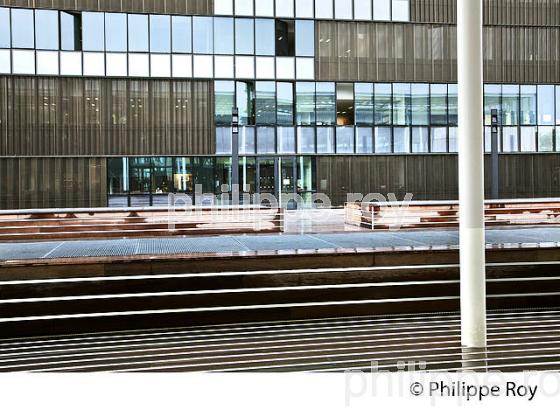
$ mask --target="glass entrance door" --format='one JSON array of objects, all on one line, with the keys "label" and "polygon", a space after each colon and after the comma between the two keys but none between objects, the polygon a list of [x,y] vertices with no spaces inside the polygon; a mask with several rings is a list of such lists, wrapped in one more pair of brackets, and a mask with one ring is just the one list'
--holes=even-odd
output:
[{"label": "glass entrance door", "polygon": [[257,192],[261,194],[271,194],[276,196],[278,191],[277,186],[277,158],[257,158]]}]

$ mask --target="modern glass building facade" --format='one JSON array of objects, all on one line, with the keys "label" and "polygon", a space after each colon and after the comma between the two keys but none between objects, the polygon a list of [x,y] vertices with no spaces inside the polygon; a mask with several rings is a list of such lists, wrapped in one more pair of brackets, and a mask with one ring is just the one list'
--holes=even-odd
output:
[{"label": "modern glass building facade", "polygon": [[[237,106],[240,116],[239,150],[241,183],[247,193],[326,193],[339,205],[347,192],[410,192],[420,199],[451,199],[456,197],[457,110],[455,4],[454,0],[246,0],[44,1],[0,1],[0,208],[151,205],[165,204],[169,192],[192,193],[197,183],[208,193],[220,193],[231,181],[231,110]],[[485,109],[486,151],[490,149],[490,111],[498,111],[502,197],[560,196],[560,89],[557,51],[560,47],[560,0],[535,2],[491,0],[485,1]]]}]

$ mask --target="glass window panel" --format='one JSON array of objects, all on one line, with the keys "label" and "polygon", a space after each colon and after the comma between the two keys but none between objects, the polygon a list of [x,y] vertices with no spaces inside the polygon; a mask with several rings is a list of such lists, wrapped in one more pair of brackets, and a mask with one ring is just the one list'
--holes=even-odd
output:
[{"label": "glass window panel", "polygon": [[258,16],[266,16],[273,17],[274,15],[274,0],[255,0],[255,15]]},{"label": "glass window panel", "polygon": [[293,106],[294,102],[293,91],[293,83],[277,82],[277,123],[280,125],[293,125]]},{"label": "glass window panel", "polygon": [[297,79],[308,80],[312,80],[315,78],[314,71],[315,62],[313,58],[298,57],[296,60]]},{"label": "glass window panel", "polygon": [[235,52],[238,54],[254,54],[254,19],[235,19]]},{"label": "glass window panel", "polygon": [[275,23],[276,37],[276,48],[275,46],[277,56],[295,56],[295,25],[293,20],[279,20],[277,19]]},{"label": "glass window panel", "polygon": [[354,125],[354,96],[353,83],[337,83],[336,88],[337,92],[336,109],[336,121],[337,125]]},{"label": "glass window panel", "polygon": [[146,53],[132,53],[128,55],[129,61],[129,76],[136,77],[148,77],[150,74],[150,55]]},{"label": "glass window panel", "polygon": [[431,152],[447,152],[447,127],[432,127],[431,130]]},{"label": "glass window panel", "polygon": [[373,153],[373,129],[369,127],[356,127],[356,153],[363,154]]},{"label": "glass window panel", "polygon": [[560,124],[560,86],[557,85],[555,88],[556,89],[556,93],[555,97],[556,101],[556,123],[557,125]]},{"label": "glass window panel", "polygon": [[485,126],[484,129],[484,149],[486,153],[492,152],[491,151],[491,127]]},{"label": "glass window panel", "polygon": [[372,4],[371,0],[354,0],[354,20],[372,20]]},{"label": "glass window panel", "polygon": [[272,154],[276,152],[276,144],[275,127],[257,127],[257,153]]},{"label": "glass window panel", "polygon": [[410,129],[407,127],[397,127],[393,129],[394,139],[394,151],[392,152],[399,153],[410,153]]},{"label": "glass window panel", "polygon": [[355,83],[354,87],[355,99],[355,121],[356,125],[373,125],[374,121],[374,101],[373,84],[369,83]]},{"label": "glass window panel", "polygon": [[129,51],[134,52],[149,52],[149,40],[148,17],[147,15],[128,14],[128,31]]},{"label": "glass window panel", "polygon": [[235,56],[235,62],[236,78],[254,78],[254,57],[246,56]]},{"label": "glass window panel", "polygon": [[256,124],[276,124],[276,86],[275,82],[256,82]]},{"label": "glass window panel", "polygon": [[314,0],[295,0],[296,13],[296,17],[299,18],[313,18],[314,16]]},{"label": "glass window panel", "polygon": [[411,116],[412,124],[415,125],[429,125],[429,84],[411,84],[411,108],[412,112]]},{"label": "glass window panel", "polygon": [[297,114],[296,123],[299,125],[311,125],[315,124],[315,83],[311,82],[298,82],[296,85],[296,116]]},{"label": "glass window panel", "polygon": [[35,52],[31,50],[13,50],[12,65],[13,65],[12,69],[14,74],[35,74]]},{"label": "glass window panel", "polygon": [[213,19],[210,17],[193,17],[193,53],[209,54],[213,54]]},{"label": "glass window panel", "polygon": [[82,54],[79,52],[60,52],[60,75],[68,75],[77,76],[82,75]]},{"label": "glass window panel", "polygon": [[37,51],[36,55],[37,63],[37,74],[42,75],[59,75],[59,57],[58,52],[54,51]]},{"label": "glass window panel", "polygon": [[105,44],[104,33],[104,13],[96,12],[82,12],[82,32],[83,50],[88,51],[104,51]]},{"label": "glass window panel", "polygon": [[317,153],[328,154],[335,153],[335,127],[317,127],[316,131],[317,135],[316,137],[317,143],[316,141],[317,147]]},{"label": "glass window panel", "polygon": [[293,17],[294,15],[294,0],[283,0],[281,1],[276,1],[276,16],[279,17]]},{"label": "glass window panel", "polygon": [[256,77],[260,79],[275,79],[275,61],[274,57],[256,57]]},{"label": "glass window panel", "polygon": [[[12,22],[11,26],[12,48],[34,48],[34,23],[33,10],[27,9],[12,9],[11,16]],[[99,13],[102,17],[102,13]]]},{"label": "glass window panel", "polygon": [[233,13],[233,0],[214,0],[214,14],[219,15],[232,15]]},{"label": "glass window panel", "polygon": [[502,85],[502,113],[501,120],[503,125],[518,125],[519,121],[519,85]]},{"label": "glass window panel", "polygon": [[0,7],[0,48],[11,48],[10,22],[10,8],[4,8]]},{"label": "glass window panel", "polygon": [[106,47],[106,51],[120,52],[127,51],[127,26],[126,22],[127,16],[123,13],[105,13],[105,29]]},{"label": "glass window panel", "polygon": [[318,19],[332,19],[333,17],[333,0],[320,0],[315,2],[315,18]]},{"label": "glass window panel", "polygon": [[232,146],[231,127],[216,127],[216,154],[231,154],[232,150]]},{"label": "glass window panel", "polygon": [[256,55],[275,55],[275,23],[273,19],[255,19],[256,41]]},{"label": "glass window panel", "polygon": [[315,32],[314,21],[310,20],[296,20],[295,25],[295,45],[296,49],[295,50],[296,56],[308,56],[312,57],[315,53],[314,49],[315,37]]},{"label": "glass window panel", "polygon": [[392,149],[392,144],[391,139],[392,133],[392,128],[388,127],[377,127],[374,129],[375,133],[375,153],[391,153]]},{"label": "glass window panel", "polygon": [[171,23],[170,16],[162,15],[150,15],[150,52],[167,53],[171,52]]},{"label": "glass window panel", "polygon": [[391,7],[390,0],[373,0],[373,19],[376,20],[388,21],[391,20]]},{"label": "glass window panel", "polygon": [[354,127],[348,126],[342,127],[336,127],[336,153],[354,153]]},{"label": "glass window panel", "polygon": [[521,127],[520,130],[521,136],[520,134],[521,140],[521,152],[536,152],[536,127]]},{"label": "glass window panel", "polygon": [[298,153],[315,153],[315,127],[297,127],[297,149]]},{"label": "glass window panel", "polygon": [[253,14],[253,0],[234,0],[235,8],[235,14],[237,15],[248,16],[252,16]]},{"label": "glass window panel", "polygon": [[214,20],[214,54],[234,54],[234,18],[223,18],[215,17]]},{"label": "glass window panel", "polygon": [[457,84],[448,84],[448,119],[450,125],[458,125],[458,103]]},{"label": "glass window panel", "polygon": [[295,79],[295,74],[294,57],[276,57],[276,77],[279,79]]},{"label": "glass window panel", "polygon": [[552,125],[555,123],[554,112],[554,85],[540,85],[537,87],[538,105],[537,109],[538,115],[538,125]]},{"label": "glass window panel", "polygon": [[192,22],[191,17],[183,16],[172,16],[172,49],[174,53],[192,53]]},{"label": "glass window panel", "polygon": [[430,87],[430,123],[433,125],[448,125],[447,112],[447,84],[431,84]]},{"label": "glass window panel", "polygon": [[335,0],[335,18],[338,19],[352,19],[352,0]]},{"label": "glass window panel", "polygon": [[406,125],[410,124],[410,84],[393,84],[393,124],[398,125]]},{"label": "glass window panel", "polygon": [[127,76],[127,55],[123,53],[108,53],[106,56],[107,70],[107,76],[116,76],[120,77]]},{"label": "glass window panel", "polygon": [[150,58],[151,77],[171,77],[171,62],[170,55],[164,55],[152,54]]},{"label": "glass window panel", "polygon": [[295,153],[295,131],[293,127],[277,127],[278,149],[278,153],[287,154],[291,153]]},{"label": "glass window panel", "polygon": [[84,75],[89,76],[105,76],[105,53],[83,53],[83,65],[84,63],[83,71]]},{"label": "glass window panel", "polygon": [[239,154],[255,154],[255,127],[240,127],[239,130],[238,140]]},{"label": "glass window panel", "polygon": [[484,125],[491,125],[491,110],[496,109],[498,112],[498,122],[501,123],[500,119],[501,107],[501,85],[485,84],[484,87]]},{"label": "glass window panel", "polygon": [[[502,131],[502,135],[501,152],[517,152],[519,149],[518,140],[518,127],[504,127],[500,130]],[[492,148],[491,136],[492,138],[491,129],[490,132],[490,152]],[[497,148],[500,149],[500,147]]]},{"label": "glass window panel", "polygon": [[458,131],[457,127],[450,127],[449,130],[449,152],[457,152],[458,150],[457,139],[457,135]]},{"label": "glass window panel", "polygon": [[522,85],[520,88],[520,125],[536,125],[537,118],[536,117],[537,99],[536,90],[536,86],[528,85]]},{"label": "glass window panel", "polygon": [[391,84],[374,84],[374,107],[375,125],[388,125],[392,124],[392,95]]},{"label": "glass window panel", "polygon": [[35,16],[36,30],[35,34],[36,38],[36,49],[59,50],[59,24],[58,11],[48,10],[35,10]]},{"label": "glass window panel", "polygon": [[232,110],[234,106],[235,90],[235,83],[232,81],[215,81],[215,120],[217,125],[230,125],[232,120]]},{"label": "glass window panel", "polygon": [[409,0],[392,0],[392,21],[409,21]]},{"label": "glass window panel", "polygon": [[176,55],[172,55],[172,76],[180,78],[187,78],[192,77],[192,55],[182,55],[178,54]]},{"label": "glass window panel", "polygon": [[553,136],[554,132],[554,127],[544,126],[540,126],[538,129],[538,152],[550,152],[554,150]]},{"label": "glass window panel", "polygon": [[318,125],[334,125],[336,120],[336,98],[335,83],[329,82],[316,82],[316,121]]},{"label": "glass window panel", "polygon": [[254,82],[250,82],[238,81],[236,84],[236,101],[239,112],[239,123],[242,125],[255,125],[255,87]]},{"label": "glass window panel", "polygon": [[424,153],[429,152],[429,144],[428,140],[429,138],[428,131],[428,127],[411,127],[412,137],[412,152],[417,153]]},{"label": "glass window panel", "polygon": [[10,74],[11,72],[11,50],[7,49],[0,49],[0,73],[5,74]]},{"label": "glass window panel", "polygon": [[199,78],[212,78],[214,74],[213,65],[213,57],[204,55],[195,55],[193,58],[193,76]]},{"label": "glass window panel", "polygon": [[214,56],[215,66],[215,78],[234,78],[234,56]]}]

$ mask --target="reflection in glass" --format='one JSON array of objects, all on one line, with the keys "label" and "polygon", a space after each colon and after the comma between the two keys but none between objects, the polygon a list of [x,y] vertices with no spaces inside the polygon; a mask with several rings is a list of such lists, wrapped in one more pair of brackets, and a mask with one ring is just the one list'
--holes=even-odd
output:
[{"label": "reflection in glass", "polygon": [[230,125],[232,120],[232,110],[234,106],[235,89],[235,85],[233,81],[215,81],[215,120],[217,125]]},{"label": "reflection in glass", "polygon": [[214,14],[217,15],[232,15],[233,13],[233,0],[214,0]]},{"label": "reflection in glass", "polygon": [[149,52],[149,40],[148,19],[148,15],[144,15],[128,14],[128,31],[129,51],[136,52]]},{"label": "reflection in glass", "polygon": [[312,0],[295,0],[295,4],[296,10],[295,10],[297,19],[298,18],[313,18],[314,16],[314,1]]},{"label": "reflection in glass", "polygon": [[213,19],[210,17],[193,17],[193,53],[209,54],[213,54]]},{"label": "reflection in glass", "polygon": [[254,54],[254,19],[235,19],[235,50],[237,54]]},{"label": "reflection in glass", "polygon": [[106,51],[121,52],[127,51],[127,27],[126,22],[127,16],[123,13],[105,13],[105,27],[106,47]]},{"label": "reflection in glass", "polygon": [[498,123],[501,124],[500,118],[501,108],[501,85],[485,84],[484,87],[484,125],[491,125],[491,111],[494,109],[498,111]]},{"label": "reflection in glass", "polygon": [[336,106],[335,83],[331,82],[316,82],[316,121],[317,125],[334,125],[336,120]]},{"label": "reflection in glass", "polygon": [[165,78],[171,76],[171,62],[170,55],[166,55],[152,54],[150,58],[150,72],[152,77],[161,77]]},{"label": "reflection in glass", "polygon": [[276,82],[277,90],[277,124],[282,125],[293,125],[294,120],[293,115],[293,103],[294,99],[293,94],[293,84],[284,82]]},{"label": "reflection in glass", "polygon": [[311,125],[315,124],[315,83],[311,82],[298,82],[296,85],[296,123],[299,125]]},{"label": "reflection in glass", "polygon": [[538,128],[538,152],[550,152],[554,150],[554,144],[553,139],[554,131],[554,127],[542,126]]},{"label": "reflection in glass", "polygon": [[430,87],[430,123],[433,125],[448,125],[447,112],[447,84],[431,84]]},{"label": "reflection in glass", "polygon": [[456,152],[458,151],[457,140],[457,127],[450,127],[449,130],[449,152]]},{"label": "reflection in glass", "polygon": [[10,22],[10,9],[6,8],[0,7],[0,48],[11,48]]},{"label": "reflection in glass", "polygon": [[233,18],[229,18],[225,17],[221,18],[217,16],[214,20],[214,54],[234,54],[234,34]]},{"label": "reflection in glass", "polygon": [[235,8],[235,14],[237,15],[241,15],[248,16],[253,15],[253,0],[234,0]]},{"label": "reflection in glass", "polygon": [[[501,148],[502,152],[518,152],[518,127],[503,127],[501,131],[502,131],[502,141]],[[491,134],[490,137],[491,139]]]},{"label": "reflection in glass", "polygon": [[318,154],[331,154],[335,152],[335,127],[317,127],[316,132],[316,146]]},{"label": "reflection in glass", "polygon": [[554,118],[554,85],[540,85],[537,87],[538,103],[537,111],[538,113],[538,125],[552,125],[555,123]]},{"label": "reflection in glass", "polygon": [[354,20],[372,20],[372,4],[371,0],[354,0]]},{"label": "reflection in glass", "polygon": [[335,18],[338,19],[352,19],[352,0],[335,0]]},{"label": "reflection in glass", "polygon": [[373,19],[376,20],[387,21],[391,20],[391,7],[390,0],[373,0]]},{"label": "reflection in glass", "polygon": [[146,53],[141,54],[139,53],[132,53],[128,55],[129,59],[129,76],[140,77],[148,77],[150,74],[150,55]]},{"label": "reflection in glass", "polygon": [[457,84],[448,84],[448,119],[450,125],[458,125],[458,103]]},{"label": "reflection in glass", "polygon": [[356,125],[373,125],[374,121],[374,103],[373,84],[369,83],[355,83],[354,87],[355,99],[355,121]]},{"label": "reflection in glass", "polygon": [[348,126],[341,127],[336,127],[336,153],[354,153],[354,127]]},{"label": "reflection in glass", "polygon": [[298,153],[315,153],[315,127],[297,127],[297,149]]},{"label": "reflection in glass", "polygon": [[537,101],[536,90],[536,86],[530,85],[521,85],[520,88],[520,125],[535,125],[537,120],[536,115]]},{"label": "reflection in glass", "polygon": [[256,41],[256,47],[255,54],[260,55],[275,55],[275,23],[273,19],[255,19]]},{"label": "reflection in glass", "polygon": [[104,28],[104,13],[98,12],[82,12],[82,31],[83,51],[104,51],[105,47]]},{"label": "reflection in glass", "polygon": [[231,141],[232,143],[231,134],[231,128],[227,127],[216,127],[216,154],[231,154],[232,150]]},{"label": "reflection in glass", "polygon": [[519,121],[519,85],[507,85],[503,84],[502,87],[502,114],[501,119],[503,125],[518,125]]},{"label": "reflection in glass", "polygon": [[278,149],[278,153],[287,154],[291,153],[295,153],[295,131],[293,127],[277,127]]},{"label": "reflection in glass", "polygon": [[392,122],[392,95],[391,84],[383,84],[379,83],[374,85],[375,90],[374,95],[374,107],[375,125],[390,125]]},{"label": "reflection in glass", "polygon": [[255,154],[255,127],[240,127],[239,130],[238,140],[239,152],[241,154]]},{"label": "reflection in glass", "polygon": [[242,125],[255,125],[255,87],[254,82],[250,82],[238,81],[236,84],[236,101],[239,112],[239,123]]},{"label": "reflection in glass", "polygon": [[191,29],[192,31],[191,17],[185,16],[172,16],[172,49],[174,53],[192,53],[192,38]]},{"label": "reflection in glass", "polygon": [[393,152],[398,153],[410,153],[410,129],[407,127],[396,127],[393,130],[394,139],[393,137],[393,145],[394,149]]},{"label": "reflection in glass", "polygon": [[409,0],[392,0],[392,15],[391,17],[393,21],[409,21]]},{"label": "reflection in glass", "polygon": [[274,0],[255,0],[255,16],[266,16],[273,17],[274,15]]},{"label": "reflection in glass", "polygon": [[356,153],[362,154],[373,153],[373,129],[369,127],[356,127]]},{"label": "reflection in glass", "polygon": [[521,152],[536,152],[536,127],[520,127],[521,133],[520,138],[521,140]]},{"label": "reflection in glass", "polygon": [[313,20],[296,20],[295,25],[295,56],[306,56],[313,57],[315,54],[314,46],[315,42],[315,26]]},{"label": "reflection in glass", "polygon": [[27,9],[12,9],[11,14],[12,23],[11,26],[12,48],[34,48],[34,23],[33,10]]},{"label": "reflection in glass", "polygon": [[14,74],[35,74],[35,52],[31,50],[14,50],[12,60],[12,69]]},{"label": "reflection in glass", "polygon": [[36,31],[35,29],[36,43],[36,49],[55,50],[59,50],[59,24],[58,11],[48,10],[36,10],[35,15]]},{"label": "reflection in glass", "polygon": [[279,17],[293,17],[294,15],[294,0],[284,0],[282,1],[276,1],[276,16]]},{"label": "reflection in glass", "polygon": [[406,125],[410,124],[410,84],[393,84],[393,125]]},{"label": "reflection in glass", "polygon": [[171,52],[171,23],[170,16],[162,15],[150,15],[150,52],[167,53]]},{"label": "reflection in glass", "polygon": [[275,127],[257,127],[257,153],[262,154],[272,154],[276,152],[276,144]]},{"label": "reflection in glass", "polygon": [[429,84],[411,84],[411,108],[412,112],[411,119],[413,125],[429,125]]},{"label": "reflection in glass", "polygon": [[429,152],[429,144],[428,140],[429,138],[428,131],[428,127],[411,127],[412,137],[412,153],[424,153]]},{"label": "reflection in glass", "polygon": [[333,17],[333,0],[321,0],[319,1],[315,1],[315,18],[318,19],[332,19]]},{"label": "reflection in glass", "polygon": [[374,132],[375,130],[375,136],[374,140],[375,144],[375,153],[392,153],[392,140],[391,142],[392,129],[389,127],[375,127]]},{"label": "reflection in glass", "polygon": [[256,82],[256,124],[276,124],[276,88],[275,82]]},{"label": "reflection in glass", "polygon": [[431,127],[431,152],[447,152],[447,128],[443,127]]},{"label": "reflection in glass", "polygon": [[57,75],[59,72],[59,57],[58,52],[54,51],[37,51],[36,55],[37,63],[37,74],[42,75]]}]

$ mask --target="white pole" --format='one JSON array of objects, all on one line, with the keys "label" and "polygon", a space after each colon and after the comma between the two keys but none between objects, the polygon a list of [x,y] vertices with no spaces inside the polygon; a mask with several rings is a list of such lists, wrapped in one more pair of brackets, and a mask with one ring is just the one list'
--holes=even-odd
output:
[{"label": "white pole", "polygon": [[459,118],[458,138],[459,154],[460,247],[461,339],[463,346],[470,348],[482,348],[486,346],[486,311],[485,266],[484,201],[484,192],[483,113],[483,76],[482,53],[482,0],[458,0],[457,21],[458,110]]}]

